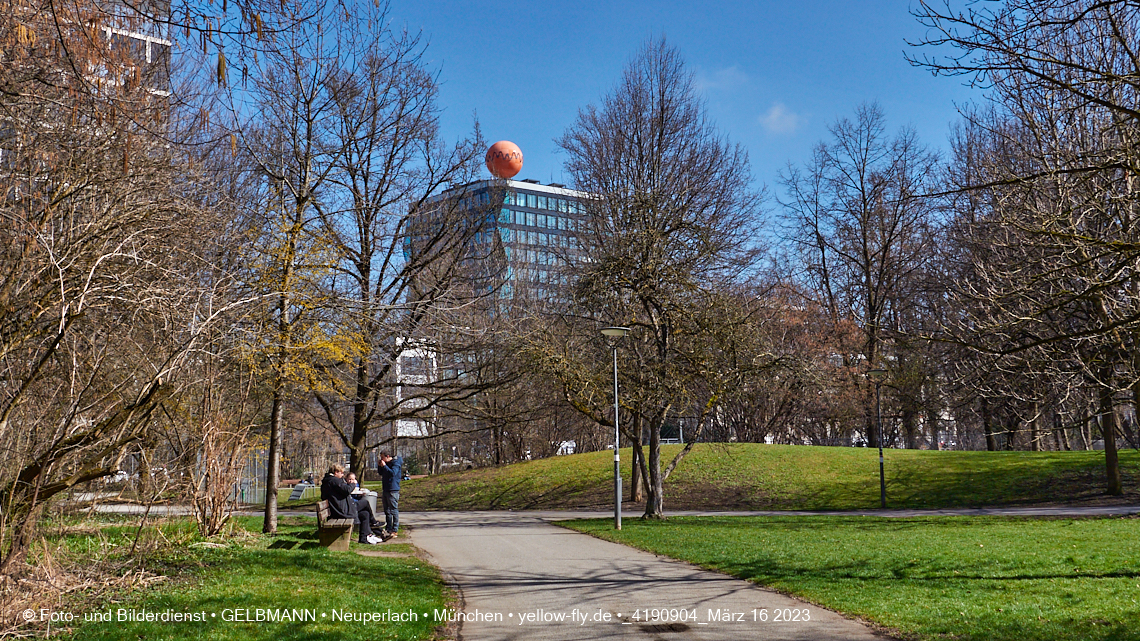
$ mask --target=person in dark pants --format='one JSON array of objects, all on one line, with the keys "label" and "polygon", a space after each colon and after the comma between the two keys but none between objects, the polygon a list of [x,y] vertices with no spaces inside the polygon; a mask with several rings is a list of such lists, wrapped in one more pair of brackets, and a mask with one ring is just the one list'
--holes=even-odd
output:
[{"label": "person in dark pants", "polygon": [[343,478],[345,474],[344,467],[338,464],[333,464],[321,483],[321,498],[329,503],[329,517],[335,519],[352,519],[354,524],[358,527],[359,535],[358,543],[372,545],[380,543],[382,539],[372,534],[372,528],[379,529],[379,524],[376,520],[367,501],[352,501],[351,494],[355,486],[348,483]]},{"label": "person in dark pants", "polygon": [[385,531],[381,537],[384,542],[397,537],[399,526],[399,512],[398,508],[400,488],[403,470],[403,459],[399,456],[393,458],[388,451],[381,451],[378,468],[383,482],[383,502],[385,517]]}]

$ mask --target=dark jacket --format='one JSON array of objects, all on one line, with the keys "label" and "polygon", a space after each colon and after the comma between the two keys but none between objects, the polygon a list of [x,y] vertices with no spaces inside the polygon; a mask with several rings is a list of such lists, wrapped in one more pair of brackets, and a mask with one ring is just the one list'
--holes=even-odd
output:
[{"label": "dark jacket", "polygon": [[379,465],[378,470],[382,477],[383,483],[383,490],[385,493],[400,492],[400,483],[402,479],[403,467],[403,460],[401,456],[397,456],[391,460],[385,465]]},{"label": "dark jacket", "polygon": [[321,482],[321,498],[329,503],[330,519],[354,519],[351,500],[351,487],[347,482],[331,473],[327,473]]}]

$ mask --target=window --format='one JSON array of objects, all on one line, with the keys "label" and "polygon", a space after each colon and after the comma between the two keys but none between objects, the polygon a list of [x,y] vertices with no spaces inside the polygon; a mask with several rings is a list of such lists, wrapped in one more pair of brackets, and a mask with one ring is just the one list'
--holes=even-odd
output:
[{"label": "window", "polygon": [[537,196],[537,208],[543,209],[547,209],[547,197],[543,196]]},{"label": "window", "polygon": [[527,212],[526,217],[526,224],[533,227],[536,226],[536,214],[533,212]]},{"label": "window", "polygon": [[404,376],[426,376],[428,373],[428,364],[427,359],[419,356],[404,356],[402,359],[401,374]]},{"label": "window", "polygon": [[564,199],[559,199],[558,204],[558,211],[562,213],[566,213],[568,209],[568,201]]},{"label": "window", "polygon": [[500,211],[499,222],[502,223],[510,223],[512,218],[511,210],[507,209],[503,209]]},{"label": "window", "polygon": [[533,208],[537,208],[537,198],[535,194],[527,194],[527,206]]},{"label": "window", "polygon": [[162,43],[151,41],[149,44],[149,54],[148,61],[153,64],[164,64],[167,60],[169,56],[169,45]]}]

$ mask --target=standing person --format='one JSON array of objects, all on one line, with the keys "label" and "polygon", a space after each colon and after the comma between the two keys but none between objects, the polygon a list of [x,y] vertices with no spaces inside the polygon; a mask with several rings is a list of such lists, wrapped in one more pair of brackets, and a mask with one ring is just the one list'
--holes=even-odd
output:
[{"label": "standing person", "polygon": [[399,456],[393,458],[387,450],[380,452],[378,468],[383,482],[383,494],[382,498],[385,516],[385,530],[381,537],[384,542],[397,537],[399,525],[399,513],[398,508],[400,487],[403,469],[403,459]]},{"label": "standing person", "polygon": [[329,503],[330,517],[336,519],[351,519],[358,528],[359,536],[358,542],[362,544],[373,545],[380,543],[383,539],[372,534],[372,526],[374,519],[370,508],[366,502],[357,502],[352,500],[351,496],[354,486],[349,485],[343,478],[345,474],[344,467],[338,464],[333,464],[321,482],[321,498]]}]

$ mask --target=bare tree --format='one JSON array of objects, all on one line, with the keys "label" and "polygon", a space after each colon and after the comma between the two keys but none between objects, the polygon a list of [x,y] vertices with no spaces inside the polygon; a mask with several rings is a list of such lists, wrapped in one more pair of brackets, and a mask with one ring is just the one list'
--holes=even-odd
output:
[{"label": "bare tree", "polygon": [[[782,179],[788,195],[782,202],[784,227],[798,270],[790,277],[814,303],[827,312],[835,329],[848,322],[861,329],[860,343],[837,354],[849,368],[882,366],[883,342],[897,334],[898,327],[887,323],[912,311],[919,281],[933,252],[932,205],[926,197],[935,175],[936,157],[918,142],[913,131],[904,129],[891,139],[885,132],[884,116],[876,104],[859,106],[854,120],[842,119],[830,128],[832,142],[819,144],[807,169],[789,167]],[[869,382],[863,386],[864,432],[871,446],[877,445],[873,408],[873,389]]]},{"label": "bare tree", "polygon": [[[186,383],[185,374],[207,328],[230,304],[225,276],[217,272],[211,256],[226,237],[222,221],[205,206],[203,166],[190,164],[185,150],[167,144],[191,119],[143,74],[138,58],[127,54],[78,6],[75,13],[39,12],[19,2],[2,15],[5,63],[0,74],[0,118],[4,133],[0,141],[3,232],[0,243],[5,268],[0,279],[0,435],[0,547],[4,569],[21,556],[43,502],[77,485],[115,472],[126,450],[148,441],[170,419],[158,408]],[[99,94],[81,90],[95,69],[105,79]]]},{"label": "bare tree", "polygon": [[[625,402],[631,420],[624,421],[636,451],[641,447],[642,428],[648,433],[646,517],[662,517],[664,475],[660,459],[661,428],[671,417],[695,407],[710,411],[717,403],[715,385],[707,385],[702,396],[692,381],[711,370],[707,365],[718,319],[710,313],[725,309],[719,300],[750,276],[759,255],[756,246],[762,195],[753,188],[745,151],[723,140],[708,121],[679,52],[662,40],[647,43],[629,64],[616,88],[597,106],[581,110],[576,121],[558,141],[569,157],[567,167],[579,190],[587,193],[588,230],[581,237],[586,258],[578,275],[574,302],[580,319],[571,333],[579,349],[584,342],[601,348],[598,323],[632,326],[633,332],[626,342]],[[584,352],[574,355],[575,367],[563,361],[562,378],[575,405],[600,422],[606,422],[604,397],[582,375],[593,367],[579,361]],[[608,359],[597,358],[597,367]]]},{"label": "bare tree", "polygon": [[932,31],[924,45],[956,47],[954,54],[913,60],[940,73],[966,75],[987,86],[992,107],[973,116],[968,124],[982,151],[973,158],[979,170],[956,188],[982,194],[989,213],[984,219],[1002,244],[974,262],[979,279],[968,295],[985,305],[972,318],[981,323],[974,330],[988,337],[974,346],[995,355],[1019,358],[1028,353],[1075,354],[1097,404],[1104,438],[1108,492],[1121,493],[1116,451],[1116,391],[1136,387],[1135,346],[1140,309],[1136,304],[1136,169],[1140,166],[1136,107],[1140,9],[1134,2],[1056,0],[1040,2],[1009,1],[958,13],[923,3],[915,13]]},{"label": "bare tree", "polygon": [[[270,468],[267,475],[266,531],[274,531],[278,456],[285,400],[311,393],[322,419],[349,451],[351,468],[362,471],[368,451],[394,434],[375,438],[377,428],[391,428],[402,420],[434,421],[486,386],[467,366],[487,335],[469,308],[487,293],[478,289],[466,269],[478,251],[473,242],[485,226],[490,205],[472,202],[466,187],[480,165],[478,127],[470,138],[449,146],[439,137],[436,79],[422,59],[424,48],[417,35],[392,30],[386,3],[348,7],[332,2],[307,21],[301,19],[311,6],[301,2],[293,4],[294,26],[266,46],[246,85],[230,92],[235,135],[258,182],[255,209],[271,223],[264,226],[255,283],[272,307],[263,310],[274,328],[253,333],[267,340],[261,348],[276,398],[270,420]],[[440,356],[443,363],[415,386],[399,379],[397,361],[413,348]]]}]

